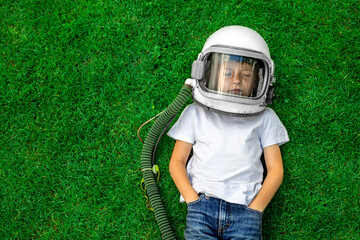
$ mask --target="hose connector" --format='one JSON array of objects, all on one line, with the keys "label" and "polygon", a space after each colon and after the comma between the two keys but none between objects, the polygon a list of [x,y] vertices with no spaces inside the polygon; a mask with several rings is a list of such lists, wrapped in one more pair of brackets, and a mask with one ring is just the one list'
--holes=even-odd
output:
[{"label": "hose connector", "polygon": [[196,86],[196,80],[194,79],[188,78],[187,80],[186,78],[185,85],[188,85],[192,87],[190,88],[195,88]]}]

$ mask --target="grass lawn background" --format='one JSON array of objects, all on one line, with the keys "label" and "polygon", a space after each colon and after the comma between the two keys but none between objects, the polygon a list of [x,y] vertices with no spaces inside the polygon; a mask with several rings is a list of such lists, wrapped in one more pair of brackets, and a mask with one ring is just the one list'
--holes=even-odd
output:
[{"label": "grass lawn background", "polygon": [[[360,39],[359,3],[355,0],[343,1],[225,1],[139,1],[105,0],[101,1],[69,0],[0,0],[0,239],[161,239],[153,213],[147,210],[141,187],[140,157],[142,145],[137,139],[136,131],[141,124],[167,107],[177,95],[183,83],[190,75],[192,61],[196,59],[207,37],[221,27],[228,25],[243,25],[258,31],[268,43],[275,64],[277,81],[275,91],[278,97],[272,106],[288,130],[291,141],[282,147],[285,175],[283,184],[267,209],[264,218],[264,239],[360,239],[359,152],[360,138],[359,125],[360,95],[359,65]],[[165,136],[158,151],[157,162],[161,170],[160,188],[176,235],[182,240],[185,226],[186,205],[178,203],[179,195],[168,173],[168,163],[174,142]],[[140,132],[144,139],[149,127]]]}]

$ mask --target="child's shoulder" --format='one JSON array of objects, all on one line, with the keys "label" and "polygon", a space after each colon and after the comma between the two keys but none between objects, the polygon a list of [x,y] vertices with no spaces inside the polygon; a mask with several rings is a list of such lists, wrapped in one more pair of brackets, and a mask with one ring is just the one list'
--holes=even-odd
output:
[{"label": "child's shoulder", "polygon": [[279,117],[277,115],[273,109],[267,107],[264,112],[263,111],[262,117],[265,122],[270,121],[280,121]]},{"label": "child's shoulder", "polygon": [[193,103],[189,104],[188,107],[187,105],[185,109],[188,110],[186,109],[195,110],[199,107],[197,104]]},{"label": "child's shoulder", "polygon": [[267,107],[264,112],[264,115],[276,115],[275,111],[272,109],[268,107]]},{"label": "child's shoulder", "polygon": [[186,119],[191,119],[195,118],[198,114],[198,112],[199,110],[197,105],[193,103],[191,104],[186,106],[182,112],[181,114],[181,118]]},{"label": "child's shoulder", "polygon": [[203,108],[197,104],[196,103],[192,103],[188,105],[184,110],[184,112],[191,113],[189,114],[196,113],[203,111]]}]

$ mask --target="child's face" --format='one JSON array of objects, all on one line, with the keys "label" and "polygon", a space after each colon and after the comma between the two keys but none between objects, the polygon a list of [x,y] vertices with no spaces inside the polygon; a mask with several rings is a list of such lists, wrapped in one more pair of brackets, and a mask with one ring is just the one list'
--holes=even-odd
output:
[{"label": "child's face", "polygon": [[224,93],[228,93],[233,95],[244,96],[250,96],[255,86],[256,80],[253,66],[247,63],[234,61],[227,61],[229,62],[224,62],[220,68],[219,77],[220,90]]}]

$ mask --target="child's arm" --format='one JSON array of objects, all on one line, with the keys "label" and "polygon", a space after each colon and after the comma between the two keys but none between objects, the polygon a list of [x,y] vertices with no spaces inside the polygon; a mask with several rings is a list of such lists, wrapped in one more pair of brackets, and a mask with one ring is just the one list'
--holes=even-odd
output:
[{"label": "child's arm", "polygon": [[283,178],[283,166],[281,154],[280,150],[279,145],[273,145],[264,148],[264,153],[265,161],[267,169],[267,175],[264,181],[263,185],[261,189],[257,195],[250,204],[249,207],[259,211],[264,211],[266,207],[275,194],[282,182]]},{"label": "child's arm", "polygon": [[170,173],[173,180],[179,191],[184,198],[186,203],[192,202],[198,199],[198,195],[191,185],[186,171],[186,164],[193,145],[189,143],[177,140],[173,151],[169,166]]}]

